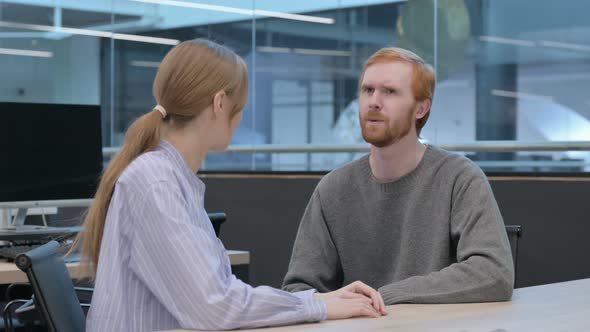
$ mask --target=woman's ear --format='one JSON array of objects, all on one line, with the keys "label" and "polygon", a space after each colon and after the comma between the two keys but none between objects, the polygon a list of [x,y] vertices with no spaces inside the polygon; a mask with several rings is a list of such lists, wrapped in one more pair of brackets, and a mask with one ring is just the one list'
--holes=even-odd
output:
[{"label": "woman's ear", "polygon": [[214,95],[213,102],[213,112],[216,117],[222,116],[223,112],[226,111],[227,105],[226,95],[225,91],[221,90]]}]

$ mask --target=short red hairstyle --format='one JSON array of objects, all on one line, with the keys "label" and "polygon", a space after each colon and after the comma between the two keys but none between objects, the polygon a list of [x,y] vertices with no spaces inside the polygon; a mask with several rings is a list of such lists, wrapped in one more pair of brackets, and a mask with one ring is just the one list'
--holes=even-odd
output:
[{"label": "short red hairstyle", "polygon": [[[427,63],[418,55],[408,50],[394,47],[381,48],[376,52],[365,62],[360,80],[362,82],[366,69],[375,64],[397,62],[399,61],[411,64],[413,69],[411,87],[416,101],[432,100],[435,88],[436,80],[436,75],[432,66]],[[430,112],[428,112],[424,117],[416,121],[416,130],[419,136],[421,130],[427,122]]]}]

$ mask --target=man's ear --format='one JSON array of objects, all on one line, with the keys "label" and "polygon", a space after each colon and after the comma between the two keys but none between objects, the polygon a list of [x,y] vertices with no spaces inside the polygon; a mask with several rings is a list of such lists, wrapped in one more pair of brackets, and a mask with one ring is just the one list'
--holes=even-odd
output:
[{"label": "man's ear", "polygon": [[222,115],[225,110],[224,107],[227,107],[227,101],[225,98],[226,94],[225,91],[221,90],[214,95],[213,102],[213,112],[216,117],[218,117]]},{"label": "man's ear", "polygon": [[427,99],[417,103],[416,118],[417,119],[421,119],[425,117],[428,113],[430,111],[431,105],[431,100]]}]

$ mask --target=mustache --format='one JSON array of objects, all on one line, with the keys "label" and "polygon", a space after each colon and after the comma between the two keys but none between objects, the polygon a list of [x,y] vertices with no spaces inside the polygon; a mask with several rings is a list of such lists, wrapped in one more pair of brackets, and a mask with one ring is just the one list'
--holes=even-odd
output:
[{"label": "mustache", "polygon": [[386,117],[375,115],[362,115],[361,118],[362,121],[385,121],[385,123],[388,119]]}]

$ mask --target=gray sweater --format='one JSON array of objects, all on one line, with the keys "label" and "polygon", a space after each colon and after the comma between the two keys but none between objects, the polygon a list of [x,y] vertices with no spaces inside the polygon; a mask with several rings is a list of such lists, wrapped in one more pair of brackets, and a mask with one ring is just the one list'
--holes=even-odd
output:
[{"label": "gray sweater", "polygon": [[476,165],[465,157],[429,145],[417,168],[399,179],[388,183],[379,183],[372,174],[367,156],[331,172],[322,179],[315,190],[303,216],[296,239],[288,272],[282,285],[285,290],[296,291],[314,288],[321,292],[335,290],[356,280],[360,280],[379,290],[387,304],[404,303],[443,303],[505,301],[511,299],[514,277],[513,262],[503,220],[486,177]]}]

